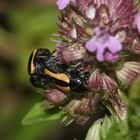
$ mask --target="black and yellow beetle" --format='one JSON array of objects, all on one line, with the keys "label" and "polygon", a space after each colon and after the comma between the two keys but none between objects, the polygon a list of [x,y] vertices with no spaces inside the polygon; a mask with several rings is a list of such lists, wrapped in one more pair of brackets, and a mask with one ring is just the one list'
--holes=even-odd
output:
[{"label": "black and yellow beetle", "polygon": [[71,90],[81,92],[79,91],[84,91],[82,90],[87,88],[85,88],[85,84],[87,84],[87,80],[89,76],[89,74],[88,73],[84,73],[80,74],[78,70],[74,69],[66,64],[61,64],[57,57],[47,49],[43,49],[41,48],[33,51],[29,59],[28,66],[28,72],[30,76],[30,80],[31,82],[34,86],[39,87],[45,89],[52,87],[55,87],[67,92],[68,92]]}]

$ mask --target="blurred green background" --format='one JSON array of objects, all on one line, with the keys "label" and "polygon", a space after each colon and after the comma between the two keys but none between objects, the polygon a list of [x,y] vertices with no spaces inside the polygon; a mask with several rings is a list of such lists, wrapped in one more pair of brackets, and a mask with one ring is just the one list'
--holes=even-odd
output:
[{"label": "blurred green background", "polygon": [[75,138],[81,140],[85,138],[88,126],[82,127],[73,125],[66,128],[60,125],[60,120],[51,122],[44,122],[29,126],[22,126],[21,121],[23,118],[32,107],[33,105],[41,100],[40,91],[32,86],[29,81],[29,77],[27,71],[28,59],[31,53],[34,49],[42,47],[46,48],[53,49],[55,45],[51,40],[53,33],[57,33],[56,16],[58,15],[58,11],[54,0],[0,0],[0,140],[64,140],[62,139],[72,140]]},{"label": "blurred green background", "polygon": [[53,1],[39,1],[35,0],[29,1],[15,0],[11,1],[7,1],[3,0],[5,1],[0,1],[0,140],[34,140],[53,139],[54,133],[59,133],[55,129],[57,122],[51,122],[46,124],[42,123],[36,125],[28,126],[21,126],[21,120],[33,105],[41,99],[38,93],[41,92],[32,87],[29,81],[29,77],[27,73],[27,65],[29,56],[32,51],[36,48],[40,47],[44,47],[53,48],[54,44],[50,40],[51,34],[56,32],[56,28],[55,19],[57,13],[56,9],[57,9],[54,5]]},{"label": "blurred green background", "polygon": [[27,65],[29,56],[32,51],[36,48],[41,47],[46,47],[51,48],[55,45],[50,41],[51,34],[56,32],[56,28],[55,19],[57,13],[56,8],[53,1],[33,0],[28,1],[16,0],[10,1],[6,0],[0,1],[0,140],[37,140],[48,139],[52,136],[51,130],[55,128],[57,122],[51,122],[47,125],[41,123],[36,125],[28,126],[22,126],[21,121],[24,116],[35,103],[41,99],[38,93],[40,92],[31,85],[29,81],[29,77],[27,73]]}]

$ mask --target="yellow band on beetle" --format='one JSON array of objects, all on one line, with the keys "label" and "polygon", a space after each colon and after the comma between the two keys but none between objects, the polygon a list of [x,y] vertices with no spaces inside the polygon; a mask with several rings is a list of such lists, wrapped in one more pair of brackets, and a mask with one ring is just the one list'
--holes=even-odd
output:
[{"label": "yellow band on beetle", "polygon": [[33,74],[35,72],[34,59],[36,53],[38,49],[37,49],[33,51],[33,54],[31,62],[31,69],[30,73]]},{"label": "yellow band on beetle", "polygon": [[45,74],[49,75],[51,77],[55,78],[55,79],[63,81],[67,83],[70,83],[70,79],[69,78],[66,74],[62,73],[58,73],[57,75],[57,73],[53,73],[47,69],[45,69]]}]

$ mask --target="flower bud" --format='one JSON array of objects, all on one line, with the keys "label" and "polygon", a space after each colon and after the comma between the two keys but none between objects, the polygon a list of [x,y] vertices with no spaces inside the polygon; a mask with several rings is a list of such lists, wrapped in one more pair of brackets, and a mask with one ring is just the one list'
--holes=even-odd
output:
[{"label": "flower bud", "polygon": [[61,91],[57,89],[50,89],[52,90],[48,90],[44,91],[43,96],[47,98],[48,100],[54,104],[57,104],[61,102],[66,99],[66,95]]},{"label": "flower bud", "polygon": [[103,74],[103,88],[105,92],[109,94],[113,94],[117,93],[118,86],[117,85],[115,81],[105,74]]},{"label": "flower bud", "polygon": [[82,99],[80,104],[78,108],[77,107],[77,112],[84,114],[88,114],[92,113],[92,111],[94,107],[93,105],[92,107],[92,103],[90,98],[85,97],[85,98]]},{"label": "flower bud", "polygon": [[75,116],[75,112],[76,110],[79,106],[81,102],[80,99],[74,99],[72,100],[64,107],[61,109],[64,110],[66,112],[71,116]]},{"label": "flower bud", "polygon": [[72,45],[74,46],[63,48],[63,50],[61,52],[61,56],[64,62],[66,63],[70,63],[71,61],[83,59],[86,53],[86,51],[84,47],[80,45],[76,44]]},{"label": "flower bud", "polygon": [[116,93],[117,87],[118,89],[116,82],[104,73],[102,74],[97,70],[95,70],[91,75],[89,79],[89,88],[91,88],[96,91],[101,92],[112,93],[112,94]]},{"label": "flower bud", "polygon": [[103,78],[100,72],[98,71],[100,70],[95,70],[91,75],[89,79],[89,88],[94,90],[97,91],[102,91],[103,87]]}]

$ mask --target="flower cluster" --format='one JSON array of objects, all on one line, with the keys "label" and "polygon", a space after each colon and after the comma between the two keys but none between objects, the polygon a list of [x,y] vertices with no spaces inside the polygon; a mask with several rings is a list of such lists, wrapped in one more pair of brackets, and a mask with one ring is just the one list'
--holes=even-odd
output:
[{"label": "flower cluster", "polygon": [[[59,29],[57,37],[59,36],[59,40],[56,46],[56,56],[60,59],[62,64],[63,63],[73,67],[73,62],[77,63],[74,66],[80,73],[87,71],[90,73],[89,79],[87,79],[87,85],[83,85],[88,89],[85,93],[79,95],[79,94],[75,97],[71,96],[70,98],[71,94],[66,94],[56,89],[50,92],[47,91],[44,95],[46,98],[44,105],[47,109],[59,104],[59,103],[65,101],[67,102],[64,107],[60,105],[60,109],[64,110],[68,115],[63,121],[68,124],[75,120],[81,123],[87,121],[90,115],[96,112],[98,104],[103,100],[105,100],[109,102],[115,110],[117,115],[121,119],[126,115],[126,111],[124,105],[121,100],[118,94],[118,90],[127,91],[129,87],[132,83],[137,77],[140,73],[140,13],[136,3],[132,0],[57,0],[57,5],[61,12],[61,16],[57,18],[57,22]],[[82,68],[77,67],[82,64]],[[79,64],[79,61],[83,63]],[[47,102],[51,102],[51,104]]]}]

